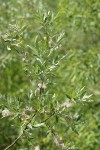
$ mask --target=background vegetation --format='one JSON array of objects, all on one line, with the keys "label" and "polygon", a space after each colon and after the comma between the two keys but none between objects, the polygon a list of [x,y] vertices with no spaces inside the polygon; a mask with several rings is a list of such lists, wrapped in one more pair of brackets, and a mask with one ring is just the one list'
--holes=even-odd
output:
[{"label": "background vegetation", "polygon": [[100,35],[100,5],[99,0],[56,0],[52,1],[48,0],[0,0],[0,150],[8,150],[6,149],[17,150],[59,150],[63,149],[70,150],[100,150],[100,98],[100,41],[99,43]]}]

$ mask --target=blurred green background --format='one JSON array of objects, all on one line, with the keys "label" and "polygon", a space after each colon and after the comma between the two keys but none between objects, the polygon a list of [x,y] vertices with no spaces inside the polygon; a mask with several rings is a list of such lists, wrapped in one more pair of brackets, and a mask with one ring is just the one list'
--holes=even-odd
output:
[{"label": "blurred green background", "polygon": [[[0,149],[3,150],[16,139],[21,131],[19,130],[27,119],[22,119],[23,113],[25,118],[27,114],[27,108],[35,108],[36,110],[47,111],[55,110],[61,104],[66,101],[75,101],[75,104],[70,108],[65,109],[64,112],[60,112],[49,121],[47,122],[46,127],[35,128],[26,130],[25,134],[9,149],[14,150],[36,150],[36,145],[39,145],[40,150],[50,150],[63,149],[60,143],[62,140],[67,150],[77,149],[80,150],[100,150],[100,81],[100,16],[100,4],[99,0],[56,0],[52,1],[48,0],[0,0],[0,118]],[[37,92],[38,90],[38,84],[43,82],[47,85],[43,95],[38,96]],[[40,116],[38,115],[35,123],[41,122],[41,120],[45,119],[47,115],[44,112],[44,116]],[[52,130],[60,136],[57,142],[53,139]],[[11,114],[6,116],[5,117],[2,112],[7,108]],[[73,119],[70,121],[64,120],[66,114]],[[32,117],[32,112],[28,110],[28,115]],[[93,95],[90,97],[87,95]],[[56,134],[55,136],[57,141]]]}]

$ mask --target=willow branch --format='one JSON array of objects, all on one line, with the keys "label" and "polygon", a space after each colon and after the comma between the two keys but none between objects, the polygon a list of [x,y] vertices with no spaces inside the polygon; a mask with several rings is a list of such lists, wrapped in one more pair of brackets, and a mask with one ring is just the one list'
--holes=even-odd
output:
[{"label": "willow branch", "polygon": [[[25,126],[22,132],[10,145],[3,150],[8,150],[9,149],[14,145],[15,145],[20,138],[24,133],[26,131],[27,127],[30,123],[32,120],[31,118],[25,125]],[[36,114],[35,114],[31,117],[34,118]]]}]

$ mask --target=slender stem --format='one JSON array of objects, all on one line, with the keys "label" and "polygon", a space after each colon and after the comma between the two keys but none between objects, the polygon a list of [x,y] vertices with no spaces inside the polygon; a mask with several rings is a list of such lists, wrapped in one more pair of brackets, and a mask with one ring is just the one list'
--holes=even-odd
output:
[{"label": "slender stem", "polygon": [[11,148],[19,139],[22,135],[23,133],[19,135],[12,144],[11,144],[6,148],[3,150],[7,150]]},{"label": "slender stem", "polygon": [[[10,149],[13,145],[17,143],[17,142],[24,133],[27,128],[27,127],[32,120],[31,118],[26,125],[25,123],[25,127],[22,132],[10,145],[3,150],[7,150]],[[36,114],[35,114],[31,117],[34,118]]]},{"label": "slender stem", "polygon": [[[24,133],[24,132],[27,128],[27,127],[32,120],[31,118],[29,121],[25,126],[25,128],[24,128],[22,133],[12,142],[9,146],[4,149],[4,150],[8,150],[9,149],[15,144],[16,144],[16,143]],[[54,111],[49,117],[45,119],[42,123],[47,121],[48,120],[53,116],[54,116],[56,112]],[[35,117],[36,114],[34,114],[32,118]]]},{"label": "slender stem", "polygon": [[55,115],[55,110],[49,117],[45,119],[42,123],[47,121],[48,120],[53,116]]}]

